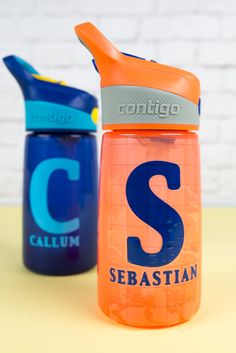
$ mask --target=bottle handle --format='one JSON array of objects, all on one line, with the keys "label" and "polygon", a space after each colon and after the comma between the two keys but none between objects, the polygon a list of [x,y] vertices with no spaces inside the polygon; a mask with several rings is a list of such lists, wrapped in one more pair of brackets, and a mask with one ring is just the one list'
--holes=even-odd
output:
[{"label": "bottle handle", "polygon": [[34,80],[32,75],[38,75],[39,73],[28,63],[22,59],[14,55],[10,55],[3,58],[3,61],[8,69],[15,78],[19,84],[22,89],[24,90],[25,85],[27,85],[30,81]]},{"label": "bottle handle", "polygon": [[102,76],[103,72],[109,70],[109,67],[112,62],[120,60],[122,55],[118,49],[90,22],[86,22],[76,26],[75,29],[76,34],[83,45],[90,51],[94,58],[99,72]]}]

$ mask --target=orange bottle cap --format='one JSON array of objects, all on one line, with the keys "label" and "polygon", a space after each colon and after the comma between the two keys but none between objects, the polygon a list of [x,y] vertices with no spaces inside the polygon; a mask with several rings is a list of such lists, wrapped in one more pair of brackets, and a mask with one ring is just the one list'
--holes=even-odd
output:
[{"label": "orange bottle cap", "polygon": [[122,53],[109,41],[103,35],[93,24],[86,22],[75,27],[75,31],[79,39],[88,49],[92,54],[95,60],[97,68],[101,77],[102,101],[102,107],[103,115],[102,120],[104,129],[170,129],[197,130],[199,126],[200,90],[200,86],[198,78],[189,72],[169,66],[146,60]]}]

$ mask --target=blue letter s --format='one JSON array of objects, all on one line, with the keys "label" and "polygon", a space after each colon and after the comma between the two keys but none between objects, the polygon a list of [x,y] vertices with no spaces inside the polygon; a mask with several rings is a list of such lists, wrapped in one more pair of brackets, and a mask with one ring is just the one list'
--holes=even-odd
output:
[{"label": "blue letter s", "polygon": [[128,203],[134,214],[161,234],[163,241],[162,247],[160,251],[156,253],[148,253],[143,250],[139,237],[128,237],[127,242],[128,262],[141,266],[156,267],[165,265],[173,261],[179,254],[183,245],[184,235],[184,229],[182,220],[179,214],[171,207],[155,195],[151,190],[149,186],[150,178],[156,175],[163,175],[167,181],[168,188],[172,190],[176,190],[180,188],[180,169],[178,165],[173,163],[161,161],[150,161],[140,165],[132,171],[128,178],[126,186],[126,194]]},{"label": "blue letter s", "polygon": [[33,216],[37,224],[45,231],[49,233],[59,234],[63,234],[72,232],[79,228],[79,218],[75,218],[64,222],[60,222],[52,218],[48,209],[47,196],[47,191],[49,179],[52,173],[58,169],[62,169],[66,171],[68,175],[69,180],[78,180],[80,172],[79,167],[79,162],[75,160],[64,158],[53,158],[42,161],[36,168],[32,176],[30,188],[30,203]]}]

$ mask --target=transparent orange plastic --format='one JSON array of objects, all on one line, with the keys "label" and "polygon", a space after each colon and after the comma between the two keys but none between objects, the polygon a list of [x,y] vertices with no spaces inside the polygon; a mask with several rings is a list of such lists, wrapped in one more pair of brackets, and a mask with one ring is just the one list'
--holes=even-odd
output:
[{"label": "transparent orange plastic", "polygon": [[[178,324],[187,320],[197,311],[200,302],[201,264],[201,208],[199,146],[197,134],[186,131],[134,131],[106,132],[103,137],[100,186],[99,237],[98,262],[98,292],[100,309],[109,317],[123,324],[142,327],[163,327]],[[127,179],[133,170],[138,166],[149,161],[163,161],[177,164],[180,169],[180,187],[176,190],[172,190],[168,187],[166,178],[161,175],[153,176],[150,180],[149,185],[152,192],[160,199],[170,206],[178,213],[182,220],[184,228],[184,240],[182,248],[178,256],[167,265],[155,267],[148,267],[136,265],[127,261],[127,238],[134,235],[140,239],[143,250],[148,253],[156,253],[161,250],[163,242],[162,235],[135,215],[128,204],[126,192]],[[157,209],[156,217],[160,217]]]}]

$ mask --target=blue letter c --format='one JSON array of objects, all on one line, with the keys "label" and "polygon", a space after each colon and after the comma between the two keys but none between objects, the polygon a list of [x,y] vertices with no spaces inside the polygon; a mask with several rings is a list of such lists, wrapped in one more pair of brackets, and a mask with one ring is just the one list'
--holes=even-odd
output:
[{"label": "blue letter c", "polygon": [[57,170],[61,169],[66,171],[68,175],[69,181],[78,180],[80,175],[79,162],[75,160],[64,158],[52,158],[42,161],[36,168],[32,176],[30,187],[30,200],[31,210],[35,221],[41,229],[49,233],[59,234],[63,234],[72,232],[79,228],[79,218],[74,218],[70,220],[64,222],[60,222],[52,218],[48,209],[47,196],[48,183],[52,173]]}]

